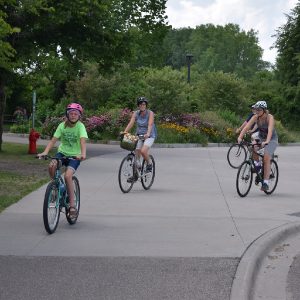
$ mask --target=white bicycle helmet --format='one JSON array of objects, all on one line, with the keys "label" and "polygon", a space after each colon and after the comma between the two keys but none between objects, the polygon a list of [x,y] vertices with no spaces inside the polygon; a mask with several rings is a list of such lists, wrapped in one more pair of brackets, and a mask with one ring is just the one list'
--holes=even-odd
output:
[{"label": "white bicycle helmet", "polygon": [[267,105],[266,101],[259,101],[255,104],[254,108],[259,109],[257,108],[261,108],[265,110],[266,108],[267,110]]}]

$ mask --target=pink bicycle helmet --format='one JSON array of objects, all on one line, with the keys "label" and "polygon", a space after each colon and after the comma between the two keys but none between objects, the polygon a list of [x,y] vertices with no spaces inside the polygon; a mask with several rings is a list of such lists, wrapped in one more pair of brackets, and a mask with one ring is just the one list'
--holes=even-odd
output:
[{"label": "pink bicycle helmet", "polygon": [[75,110],[79,111],[80,115],[82,115],[83,111],[83,109],[81,105],[77,103],[72,103],[68,104],[66,109],[66,113],[67,115],[70,110]]}]

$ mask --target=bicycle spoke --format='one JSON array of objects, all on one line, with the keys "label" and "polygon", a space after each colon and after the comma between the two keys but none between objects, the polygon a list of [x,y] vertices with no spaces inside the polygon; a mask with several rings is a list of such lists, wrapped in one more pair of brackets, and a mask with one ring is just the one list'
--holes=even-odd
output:
[{"label": "bicycle spoke", "polygon": [[48,184],[47,189],[45,195],[43,209],[43,215],[44,225],[47,232],[51,234],[52,233],[56,230],[59,220],[60,213],[59,196],[59,192],[57,187],[55,183],[52,182]]},{"label": "bicycle spoke", "polygon": [[152,166],[152,170],[151,172],[147,172],[146,167],[147,169],[147,163],[144,161],[143,160],[141,175],[142,173],[141,181],[143,188],[146,190],[150,189],[154,181],[155,175],[155,163],[154,159],[152,155],[150,155],[150,159]]},{"label": "bicycle spoke", "polygon": [[80,190],[79,181],[77,177],[75,176],[73,176],[72,181],[73,185],[74,197],[75,203],[75,207],[77,210],[77,216],[75,217],[69,217],[67,211],[69,209],[69,205],[65,208],[66,214],[66,216],[68,223],[72,225],[75,224],[78,218],[80,209]]},{"label": "bicycle spoke", "polygon": [[227,153],[227,160],[229,164],[232,168],[238,168],[245,160],[247,155],[247,151],[243,145],[239,144],[233,144],[229,149]]},{"label": "bicycle spoke", "polygon": [[240,167],[237,174],[236,182],[236,186],[238,194],[242,197],[244,197],[249,193],[252,183],[253,176],[251,164],[249,161],[245,161]]},{"label": "bicycle spoke", "polygon": [[275,160],[273,158],[271,161],[271,170],[269,180],[269,190],[264,192],[267,194],[269,194],[273,193],[276,188],[278,183],[278,179],[279,175],[278,166]]},{"label": "bicycle spoke", "polygon": [[127,155],[122,161],[120,165],[118,177],[119,183],[120,188],[123,193],[126,193],[130,191],[131,190],[134,183],[134,179],[133,168],[134,159],[133,155]]}]

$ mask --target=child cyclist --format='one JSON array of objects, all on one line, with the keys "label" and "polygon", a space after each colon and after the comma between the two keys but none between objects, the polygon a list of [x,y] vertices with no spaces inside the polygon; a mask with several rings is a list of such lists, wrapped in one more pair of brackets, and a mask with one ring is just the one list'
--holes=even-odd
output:
[{"label": "child cyclist", "polygon": [[157,135],[156,127],[154,123],[154,112],[148,109],[148,99],[145,97],[138,97],[137,102],[138,110],[133,113],[131,118],[126,128],[124,133],[127,133],[133,126],[136,121],[137,125],[136,134],[139,135],[144,135],[145,140],[139,140],[136,149],[136,154],[139,159],[141,154],[147,163],[146,172],[152,172],[152,165],[149,158],[149,150],[153,144]]},{"label": "child cyclist", "polygon": [[[42,153],[38,154],[38,157],[46,156],[59,139],[60,143],[56,157],[68,157],[72,156],[78,159],[73,159],[63,160],[62,162],[66,169],[64,176],[69,197],[70,205],[68,212],[70,218],[76,218],[78,212],[75,206],[75,197],[72,185],[72,179],[73,175],[79,166],[80,165],[80,161],[86,159],[86,138],[88,138],[85,126],[80,120],[83,110],[80,104],[76,103],[70,103],[66,109],[66,121],[59,124],[51,140]],[[49,173],[51,178],[54,178],[57,163],[56,160],[52,160],[49,165]]]}]

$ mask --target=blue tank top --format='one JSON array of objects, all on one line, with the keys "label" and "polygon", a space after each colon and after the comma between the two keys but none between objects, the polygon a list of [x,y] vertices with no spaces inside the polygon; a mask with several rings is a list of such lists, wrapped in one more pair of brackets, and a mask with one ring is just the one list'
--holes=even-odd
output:
[{"label": "blue tank top", "polygon": [[[150,110],[146,110],[146,113],[143,117],[141,114],[139,110],[135,112],[136,114],[137,131],[137,135],[142,135],[146,134],[148,130],[148,126],[150,114],[151,111]],[[157,136],[157,132],[155,124],[153,123],[152,129],[150,135],[151,138],[156,138]]]}]

